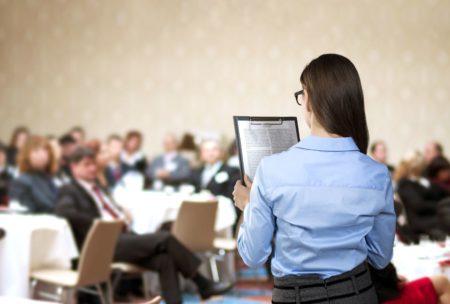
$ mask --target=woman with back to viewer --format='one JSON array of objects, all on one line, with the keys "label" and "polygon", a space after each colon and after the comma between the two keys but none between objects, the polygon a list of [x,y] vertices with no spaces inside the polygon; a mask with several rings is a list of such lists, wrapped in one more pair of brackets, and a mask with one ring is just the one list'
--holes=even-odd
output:
[{"label": "woman with back to viewer", "polygon": [[[246,187],[237,181],[233,195],[237,206],[244,211],[244,219],[238,238],[238,249],[245,263],[251,267],[264,264],[273,251],[272,268],[274,278],[273,303],[377,303],[377,298],[365,261],[377,268],[384,268],[391,261],[395,228],[395,220],[392,185],[389,172],[385,165],[376,162],[366,155],[369,139],[361,82],[355,66],[345,57],[333,54],[325,54],[313,60],[303,71],[300,78],[302,89],[295,94],[298,104],[304,106],[306,122],[311,129],[311,134],[285,152],[264,158],[260,164],[252,184],[247,178]],[[272,237],[276,240],[272,248]]]}]

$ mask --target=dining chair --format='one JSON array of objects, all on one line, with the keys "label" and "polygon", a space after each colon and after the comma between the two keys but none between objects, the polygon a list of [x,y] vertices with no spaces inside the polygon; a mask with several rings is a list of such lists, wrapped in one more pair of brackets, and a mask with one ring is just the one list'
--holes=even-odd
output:
[{"label": "dining chair", "polygon": [[[82,290],[86,292],[98,294],[102,304],[113,303],[112,291],[110,281],[111,265],[118,237],[123,227],[123,221],[106,221],[96,220],[90,229],[82,249],[79,265],[77,270],[50,268],[37,269],[31,272],[31,297],[33,298],[35,289],[38,282],[42,282],[53,285],[58,286],[57,292],[60,297],[67,296],[63,303],[72,303],[74,299],[75,291]],[[106,283],[106,295],[101,287],[101,283]],[[95,286],[97,292],[82,287]]]},{"label": "dining chair", "polygon": [[176,219],[172,227],[172,234],[183,244],[193,252],[201,254],[208,260],[213,280],[217,282],[219,281],[219,272],[218,272],[216,248],[214,247],[216,215],[217,215],[218,201],[199,202],[191,201],[184,201],[181,206]]}]

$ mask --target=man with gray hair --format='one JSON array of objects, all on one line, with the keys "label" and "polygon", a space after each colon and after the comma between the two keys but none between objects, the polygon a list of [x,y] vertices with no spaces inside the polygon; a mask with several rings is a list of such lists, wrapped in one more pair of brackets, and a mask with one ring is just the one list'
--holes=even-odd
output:
[{"label": "man with gray hair", "polygon": [[214,140],[206,140],[202,142],[200,149],[200,157],[203,164],[200,168],[192,173],[191,179],[191,183],[196,187],[196,191],[208,190],[214,195],[221,195],[232,199],[232,194],[235,182],[239,179],[239,170],[230,167],[223,162],[223,150],[218,141]]}]

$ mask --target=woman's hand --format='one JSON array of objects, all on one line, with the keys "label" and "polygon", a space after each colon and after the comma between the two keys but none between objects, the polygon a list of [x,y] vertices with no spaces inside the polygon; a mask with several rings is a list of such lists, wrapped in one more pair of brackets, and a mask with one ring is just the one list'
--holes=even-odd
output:
[{"label": "woman's hand", "polygon": [[234,188],[233,195],[234,200],[235,204],[236,207],[243,211],[248,203],[249,203],[251,187],[252,187],[252,183],[247,175],[244,177],[246,185],[245,187],[240,180],[237,181]]}]

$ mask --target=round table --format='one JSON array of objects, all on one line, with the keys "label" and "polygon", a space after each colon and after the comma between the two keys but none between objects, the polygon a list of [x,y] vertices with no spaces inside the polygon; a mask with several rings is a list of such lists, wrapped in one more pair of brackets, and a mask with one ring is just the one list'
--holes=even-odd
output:
[{"label": "round table", "polygon": [[66,268],[71,268],[71,259],[78,257],[78,252],[72,232],[66,220],[50,215],[31,215],[9,214],[0,214],[0,228],[6,229],[6,235],[0,242],[0,296],[17,297],[27,298],[29,295],[29,277],[30,271],[45,267]]},{"label": "round table", "polygon": [[406,245],[397,241],[394,247],[394,253],[392,261],[397,269],[398,274],[405,276],[409,280],[413,280],[427,276],[438,275],[438,274],[445,275],[450,278],[450,266],[441,266],[439,262],[441,261],[450,259],[450,240],[444,243],[440,243],[428,241],[423,241],[418,245]]},{"label": "round table", "polygon": [[[215,229],[217,236],[230,238],[233,237],[232,228],[236,221],[237,216],[233,202],[229,198],[221,196],[215,197],[208,193],[194,194],[168,191],[164,192],[160,191],[147,191],[117,188],[113,194],[115,201],[120,205],[129,209],[133,218],[132,228],[137,234],[156,232],[164,222],[175,220],[179,210],[183,201],[193,201],[198,202],[218,200],[218,208],[216,218]],[[235,280],[234,252],[230,252],[217,264],[223,280],[231,281]],[[204,263],[203,268],[204,273],[208,273]],[[149,288],[154,290],[154,286]],[[150,280],[154,282],[158,280]]]},{"label": "round table", "polygon": [[157,231],[161,224],[168,221],[173,221],[177,218],[178,211],[183,201],[193,201],[200,202],[218,199],[218,207],[215,228],[217,232],[225,230],[232,227],[236,220],[236,214],[233,202],[228,197],[219,196],[214,198],[209,194],[193,194],[152,191],[120,190],[114,192],[114,198],[118,204],[125,207],[130,211],[133,218],[132,229],[138,233],[147,233]]}]

